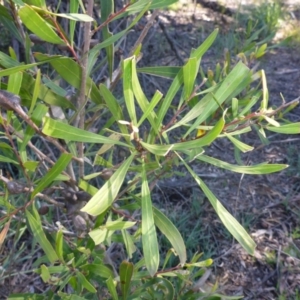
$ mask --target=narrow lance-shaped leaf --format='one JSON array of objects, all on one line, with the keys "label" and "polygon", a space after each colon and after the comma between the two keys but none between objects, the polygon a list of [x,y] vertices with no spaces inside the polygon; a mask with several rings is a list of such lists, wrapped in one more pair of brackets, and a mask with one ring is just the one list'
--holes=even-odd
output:
[{"label": "narrow lance-shaped leaf", "polygon": [[190,58],[184,66],[183,68],[183,72],[184,92],[184,99],[187,100],[188,100],[191,95],[192,92],[195,85],[195,81],[198,70],[199,63],[198,62],[196,58]]},{"label": "narrow lance-shaped leaf", "polygon": [[[107,106],[114,118],[122,133],[126,135],[128,132],[127,126],[124,125],[119,123],[118,121],[120,120],[124,120],[122,109],[117,100],[110,91],[104,84],[100,84],[99,90]],[[129,139],[126,140],[129,142]]]},{"label": "narrow lance-shaped leaf", "polygon": [[122,235],[124,243],[129,259],[132,259],[132,255],[136,250],[137,249],[134,243],[133,238],[127,230],[121,230]]},{"label": "narrow lance-shaped leaf", "polygon": [[55,179],[67,166],[71,160],[72,159],[72,155],[63,153],[60,157],[55,164],[40,181],[39,183],[34,190],[31,195],[31,199],[32,198],[38,193],[51,184]]},{"label": "narrow lance-shaped leaf", "polygon": [[[73,47],[74,41],[74,37],[76,22],[75,20],[70,20],[69,25],[69,35],[70,43],[71,47]],[[77,13],[79,8],[79,1],[75,0],[70,0],[70,13]]]},{"label": "narrow lance-shaped leaf", "polygon": [[212,129],[206,135],[198,139],[193,140],[185,142],[168,145],[153,145],[142,142],[141,143],[143,147],[152,153],[156,155],[164,156],[166,155],[171,151],[184,151],[188,149],[199,149],[204,146],[211,144],[218,136],[221,132],[224,126],[225,122],[223,116]]},{"label": "narrow lance-shaped leaf", "polygon": [[132,121],[134,126],[135,125],[137,124],[137,120],[135,107],[133,90],[132,83],[132,63],[133,57],[132,57],[125,59],[123,62],[123,91],[126,107],[129,115],[130,121]]},{"label": "narrow lance-shaped leaf", "polygon": [[[214,112],[229,98],[235,96],[243,90],[249,83],[251,79],[251,73],[248,67],[243,64],[244,63],[239,62],[223,81],[221,85],[217,90],[212,96],[211,100],[203,107],[203,111],[198,115],[198,117],[194,123],[185,134],[184,137],[191,133],[198,125],[202,123]],[[192,110],[200,109],[196,106]],[[182,119],[188,118],[189,112],[188,114]]]},{"label": "narrow lance-shaped leaf", "polygon": [[226,137],[240,150],[244,153],[250,151],[251,151],[255,148],[253,147],[248,145],[242,142],[236,138],[235,138],[232,136],[225,133]]},{"label": "narrow lance-shaped leaf", "polygon": [[37,215],[38,214],[33,214],[36,216],[35,217],[27,210],[26,209],[25,213],[30,227],[33,233],[34,238],[36,239],[44,251],[47,257],[51,263],[53,263],[58,260],[58,257],[54,249],[48,240],[43,230],[42,226],[41,221]]},{"label": "narrow lance-shaped leaf", "polygon": [[118,295],[115,284],[114,283],[114,279],[113,281],[112,277],[109,277],[106,281],[107,287],[109,291],[110,295],[111,296],[113,300],[119,300]]},{"label": "narrow lance-shaped leaf", "polygon": [[153,206],[154,218],[155,224],[159,229],[166,237],[170,242],[179,257],[181,265],[183,266],[186,262],[187,258],[186,249],[184,241],[180,233],[174,224],[158,209],[154,207]]},{"label": "narrow lance-shaped leaf", "polygon": [[22,72],[17,72],[15,73],[10,75],[9,78],[8,82],[7,91],[14,94],[19,95],[20,90],[23,76]]},{"label": "narrow lance-shaped leaf", "polygon": [[154,276],[157,271],[159,264],[159,251],[156,231],[153,214],[153,210],[150,192],[146,175],[146,171],[143,167],[142,178],[142,185],[141,190],[142,202],[141,206],[142,210],[142,238],[143,252],[145,260],[146,267],[149,272],[151,276]]},{"label": "narrow lance-shaped leaf", "polygon": [[32,112],[35,107],[38,96],[40,93],[41,76],[41,71],[42,70],[38,69],[36,76],[35,84],[31,101],[30,109],[28,114],[31,115]]},{"label": "narrow lance-shaped leaf", "polygon": [[[101,19],[104,23],[114,12],[114,1],[112,0],[101,1]],[[111,44],[105,47],[107,62],[108,63],[109,75],[110,80],[112,80],[112,76],[114,64],[114,43]],[[105,40],[109,38],[113,35],[110,31],[108,25],[107,25],[103,27],[102,32],[103,40]]]},{"label": "narrow lance-shaped leaf", "polygon": [[205,184],[197,175],[186,163],[182,158],[178,155],[181,160],[187,169],[195,180],[210,202],[224,225],[228,230],[249,254],[253,255],[256,245],[250,236],[246,231],[239,223],[226,209],[221,203],[214,195]]},{"label": "narrow lance-shaped leaf", "polygon": [[[72,58],[54,56],[52,61],[50,62],[52,66],[61,77],[65,80],[71,85],[80,90],[81,82],[81,76],[82,70],[78,63],[71,59]],[[98,104],[102,103],[101,96],[97,87],[90,77],[88,76],[86,86],[86,96],[90,97],[94,103]],[[43,61],[48,60],[51,56],[39,53],[36,53],[35,56],[38,60]]]},{"label": "narrow lance-shaped leaf", "polygon": [[119,141],[107,138],[107,137],[96,134],[85,130],[79,129],[75,127],[48,117],[44,117],[44,122],[43,133],[47,135],[52,137],[59,138],[69,141],[81,142],[88,143],[93,143],[114,144],[123,146],[128,147],[128,145]]},{"label": "narrow lance-shaped leaf", "polygon": [[105,184],[98,191],[90,200],[81,210],[82,211],[86,212],[91,215],[96,216],[107,210],[113,203],[124,181],[127,171],[135,156],[135,152],[129,157],[124,162]]},{"label": "narrow lance-shaped leaf", "polygon": [[284,134],[299,134],[300,132],[300,122],[295,123],[282,125],[279,126],[281,127],[266,126],[266,129],[270,131],[279,133]]},{"label": "narrow lance-shaped leaf", "polygon": [[[44,105],[39,103],[33,113],[31,117],[32,121],[39,127],[42,122],[42,120],[48,110],[48,107]],[[20,150],[21,151],[25,150],[25,148],[28,143],[35,133],[34,129],[32,127],[28,126],[27,125],[24,136],[23,141],[21,145]]]},{"label": "narrow lance-shaped leaf", "polygon": [[125,36],[128,31],[143,17],[145,12],[148,11],[151,2],[147,1],[143,4],[143,5],[138,11],[138,15],[137,15],[129,26],[124,30],[120,32],[115,34],[101,43],[92,48],[89,52],[88,73],[89,75],[96,61],[96,57],[97,57],[101,49],[102,49],[110,45],[119,39]]},{"label": "narrow lance-shaped leaf", "polygon": [[[57,44],[63,44],[63,41],[56,33],[52,28],[52,26],[48,23],[31,7],[26,5],[26,6],[21,7],[18,11],[18,13],[24,25],[31,31],[43,40],[50,43]],[[44,12],[47,14],[47,11]]]},{"label": "narrow lance-shaped leaf", "polygon": [[22,65],[18,65],[14,67],[12,67],[8,69],[0,70],[0,75],[1,77],[10,75],[15,73],[19,71],[23,71],[31,68],[35,66],[37,66],[51,61],[54,58],[48,58],[50,59],[46,59],[42,62],[39,62],[30,64]]},{"label": "narrow lance-shaped leaf", "polygon": [[150,123],[153,130],[158,134],[159,126],[160,125],[156,123],[157,117],[154,111],[153,110],[149,110],[149,105],[150,107],[148,100],[141,87],[138,78],[136,68],[136,61],[135,57],[131,60],[132,72],[132,87],[134,95],[140,107],[144,113],[148,110],[149,112],[147,117]]},{"label": "narrow lance-shaped leaf", "polygon": [[200,155],[196,159],[216,166],[220,168],[226,169],[237,173],[248,174],[257,174],[261,175],[264,174],[268,174],[281,171],[282,170],[288,167],[288,165],[280,164],[274,164],[264,163],[252,166],[243,166],[233,165],[215,158],[204,155]]},{"label": "narrow lance-shaped leaf", "polygon": [[172,79],[176,77],[178,73],[181,69],[181,67],[172,67],[164,66],[162,67],[158,66],[156,67],[147,67],[139,68],[137,69],[138,73],[143,73],[151,75],[165,78],[170,79]]},{"label": "narrow lance-shaped leaf", "polygon": [[123,300],[126,300],[127,298],[133,273],[133,264],[129,262],[125,261],[123,261],[120,266],[120,272],[119,270],[120,276],[120,280],[122,295]]}]

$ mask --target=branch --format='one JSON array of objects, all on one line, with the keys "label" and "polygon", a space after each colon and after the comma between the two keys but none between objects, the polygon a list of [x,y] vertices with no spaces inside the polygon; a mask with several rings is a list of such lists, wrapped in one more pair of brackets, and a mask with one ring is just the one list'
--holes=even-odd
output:
[{"label": "branch", "polygon": [[[83,50],[82,54],[81,67],[82,72],[81,76],[81,80],[80,93],[78,101],[79,117],[79,122],[78,126],[80,129],[84,129],[85,117],[85,110],[84,108],[86,104],[86,90],[87,74],[88,56],[88,52],[90,47],[91,35],[91,22],[85,22],[84,25],[84,32],[83,30],[84,37]],[[84,177],[84,143],[78,143],[78,154],[81,161],[79,164],[79,177]],[[87,7],[87,15],[92,16],[93,12],[94,0],[88,0]]]}]

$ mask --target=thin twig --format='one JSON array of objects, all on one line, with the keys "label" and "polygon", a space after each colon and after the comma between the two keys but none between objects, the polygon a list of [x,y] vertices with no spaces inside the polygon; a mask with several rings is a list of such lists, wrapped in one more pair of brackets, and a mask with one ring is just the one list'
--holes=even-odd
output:
[{"label": "thin twig", "polygon": [[183,63],[184,65],[184,60],[180,53],[179,52],[172,37],[171,37],[162,21],[161,21],[158,16],[157,19],[158,23],[166,38],[171,47],[171,48],[174,52],[176,56],[182,65]]},{"label": "thin twig", "polygon": [[[129,53],[129,57],[133,55],[139,45],[142,43],[148,32],[153,25],[153,23],[158,14],[158,10],[154,11],[151,17],[147,23],[144,27],[140,35],[136,41]],[[121,68],[120,66],[116,72],[116,75],[114,79],[110,85],[110,90],[113,90],[119,80],[121,76]],[[141,58],[137,58],[138,61]]]}]

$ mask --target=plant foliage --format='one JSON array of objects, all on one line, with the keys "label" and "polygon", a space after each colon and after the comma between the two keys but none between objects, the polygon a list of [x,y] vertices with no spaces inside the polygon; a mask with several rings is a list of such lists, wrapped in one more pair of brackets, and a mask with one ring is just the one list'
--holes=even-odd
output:
[{"label": "plant foliage", "polygon": [[[194,163],[206,163],[231,171],[246,174],[266,174],[283,170],[287,165],[263,163],[249,166],[242,165],[241,152],[253,151],[253,147],[244,143],[241,136],[254,128],[266,142],[268,131],[292,134],[300,133],[300,124],[287,122],[283,116],[297,101],[273,109],[269,104],[265,72],[252,70],[243,61],[234,61],[233,68],[230,54],[226,54],[223,67],[217,63],[215,71],[203,72],[200,60],[216,39],[219,30],[213,31],[199,47],[192,50],[183,67],[138,67],[144,32],[117,68],[114,59],[120,42],[147,12],[165,7],[176,1],[141,0],[133,1],[116,11],[112,0],[100,1],[101,21],[92,14],[94,4],[89,0],[86,9],[81,1],[70,0],[69,11],[63,11],[62,1],[53,8],[41,0],[27,1],[15,0],[0,5],[1,19],[25,48],[24,58],[20,58],[11,47],[8,54],[0,53],[0,74],[2,78],[0,94],[1,128],[0,162],[15,166],[13,176],[1,175],[5,195],[1,197],[1,206],[8,212],[1,219],[1,244],[5,241],[11,227],[12,218],[25,212],[26,222],[21,226],[30,230],[35,243],[43,250],[43,255],[34,262],[34,270],[51,289],[46,290],[47,299],[175,299],[221,299],[216,285],[210,290],[203,290],[198,284],[213,260],[202,260],[199,253],[188,259],[182,235],[167,216],[152,203],[152,192],[156,181],[170,175],[179,166],[183,166],[206,196],[223,224],[248,253],[253,255],[256,245],[248,233],[227,210],[193,169]],[[236,164],[231,164],[205,154],[206,148],[219,139],[228,139],[235,149]],[[156,91],[151,97],[147,96],[138,80],[143,73],[167,78],[171,81],[167,92]],[[157,234],[163,234],[171,244],[168,253],[161,253]],[[110,31],[111,25],[124,19],[128,20],[126,28],[120,31]],[[39,294],[11,295],[9,299],[39,299]],[[107,72],[107,80],[99,84],[96,74],[101,69]],[[168,266],[168,261],[175,254],[178,265]],[[57,208],[61,217],[58,224],[54,222]]]}]

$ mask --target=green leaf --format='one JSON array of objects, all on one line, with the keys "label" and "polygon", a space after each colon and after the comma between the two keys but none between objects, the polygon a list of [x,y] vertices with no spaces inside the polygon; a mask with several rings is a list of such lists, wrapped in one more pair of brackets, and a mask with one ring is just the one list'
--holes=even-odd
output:
[{"label": "green leaf", "polygon": [[121,230],[122,235],[125,247],[126,248],[129,259],[132,259],[132,255],[136,250],[137,249],[133,241],[132,237],[127,230]]},{"label": "green leaf", "polygon": [[35,171],[39,164],[39,162],[37,161],[27,161],[23,163],[23,164],[25,168],[26,169],[33,172]]},{"label": "green leaf", "polygon": [[152,0],[151,3],[149,10],[150,9],[156,9],[165,8],[170,5],[177,2],[179,0]]},{"label": "green leaf", "polygon": [[114,275],[112,270],[106,266],[101,264],[85,264],[87,265],[83,265],[80,267],[83,271],[92,273],[93,275],[98,276],[105,278],[113,277]]},{"label": "green leaf", "polygon": [[[50,262],[53,263],[58,260],[58,257],[55,251],[50,243],[47,238],[43,230],[40,218],[39,217],[37,212],[33,215],[26,209],[25,214],[26,212],[26,217],[28,221],[28,223],[32,231],[34,237],[38,242],[42,248]],[[34,206],[33,209],[35,209]]]},{"label": "green leaf", "polygon": [[250,151],[251,151],[255,148],[244,143],[239,140],[228,134],[224,133],[229,140],[240,150],[244,153]]},{"label": "green leaf", "polygon": [[133,92],[137,102],[144,113],[147,112],[147,117],[150,123],[152,128],[158,136],[159,132],[159,124],[157,124],[157,117],[154,111],[153,110],[154,106],[151,110],[152,105],[151,107],[141,87],[137,76],[136,67],[136,62],[135,57],[131,60],[132,76],[132,80],[131,78]]},{"label": "green leaf", "polygon": [[20,63],[11,57],[6,54],[2,52],[0,52],[0,62],[1,66],[2,66],[7,69],[8,68],[16,67],[20,65]]},{"label": "green leaf", "polygon": [[51,275],[47,267],[47,265],[46,267],[43,263],[43,266],[42,264],[40,268],[41,272],[41,276],[42,280],[46,283],[49,282],[49,281],[51,277]]},{"label": "green leaf", "polygon": [[[43,118],[48,111],[48,107],[44,105],[39,103],[33,113],[31,117],[31,119],[38,127],[41,125],[42,121]],[[20,151],[23,151],[30,140],[34,135],[35,134],[35,130],[30,126],[27,126],[24,136],[23,141],[20,147]]]},{"label": "green leaf", "polygon": [[123,120],[124,120],[122,109],[117,100],[110,91],[104,84],[100,84],[99,90],[106,104],[114,118],[117,123],[119,127],[121,132],[126,135],[128,134],[128,131],[127,126],[123,125],[116,121]]},{"label": "green leaf", "polygon": [[174,79],[170,87],[161,104],[161,106],[157,114],[158,116],[158,121],[157,119],[158,124],[161,124],[167,112],[168,112],[172,102],[174,100],[175,96],[179,90],[183,82],[183,73],[182,68],[178,73],[176,77]]},{"label": "green leaf", "polygon": [[143,252],[145,260],[145,264],[147,269],[152,277],[156,274],[159,264],[159,250],[156,231],[153,214],[153,210],[150,192],[146,175],[146,171],[143,167],[142,177],[141,198],[142,203],[141,207],[142,213],[142,238]]},{"label": "green leaf", "polygon": [[[100,50],[110,45],[119,39],[125,36],[128,31],[143,17],[145,13],[148,9],[150,5],[149,1],[147,0],[148,1],[144,1],[143,5],[137,10],[138,14],[136,17],[129,26],[126,27],[126,29],[118,33],[107,39],[103,42],[99,44],[92,48],[89,52],[89,53],[88,75],[90,73],[95,63],[96,59],[96,58],[99,54]],[[117,16],[121,18],[121,15]],[[133,6],[132,4],[129,8]]]},{"label": "green leaf", "polygon": [[[40,38],[45,41],[54,44],[62,44],[64,43],[62,39],[58,36],[54,30],[53,30],[51,25],[45,21],[45,19],[40,16],[32,7],[25,5],[18,10],[18,13],[23,23],[26,27]],[[45,13],[47,14],[46,10]]]},{"label": "green leaf", "polygon": [[96,216],[107,210],[113,203],[124,181],[128,169],[134,158],[136,154],[132,153],[130,157],[127,158],[124,162],[104,185],[98,191],[90,200],[81,210],[82,211],[86,212],[91,215]]},{"label": "green leaf", "polygon": [[96,134],[85,130],[79,129],[75,127],[48,117],[44,117],[44,126],[42,132],[47,135],[52,137],[59,138],[69,141],[81,142],[90,143],[94,143],[113,144],[128,147],[128,145],[117,140],[107,138],[107,137]]},{"label": "green leaf", "polygon": [[154,218],[155,224],[159,229],[166,237],[170,242],[179,257],[181,265],[183,266],[186,262],[187,258],[186,249],[184,241],[180,233],[176,227],[161,211],[154,207],[153,206]]},{"label": "green leaf", "polygon": [[[76,21],[70,20],[69,25],[69,34],[70,44],[72,48],[74,44],[74,36],[76,24]],[[75,0],[70,0],[70,13],[77,13],[79,8],[79,1]]]},{"label": "green leaf", "polygon": [[[151,104],[148,104],[146,109],[141,117],[141,118],[138,123],[137,126],[138,127],[143,123],[146,118],[148,118],[149,114],[154,111],[154,109],[158,103],[162,98],[163,94],[159,91],[156,91],[150,103]],[[155,132],[158,132],[159,128],[159,124],[154,123],[155,126],[153,127]]]},{"label": "green leaf", "polygon": [[197,59],[194,57],[195,58],[190,58],[184,66],[183,68],[183,72],[184,92],[184,98],[186,101],[189,100],[190,97],[193,91],[195,85],[195,81],[198,71],[199,64]]},{"label": "green leaf", "polygon": [[123,300],[126,300],[127,298],[133,273],[133,264],[127,261],[123,261],[120,266],[119,275],[120,275],[120,279],[121,289]]},{"label": "green leaf", "polygon": [[22,65],[18,65],[14,67],[12,67],[8,69],[0,70],[0,75],[1,77],[8,76],[17,72],[26,70],[32,68],[32,67],[40,65],[51,61],[54,58],[49,58],[51,59],[44,60],[43,62],[39,62],[30,64]]},{"label": "green leaf", "polygon": [[264,174],[268,174],[281,171],[282,170],[288,167],[288,165],[278,164],[272,164],[264,163],[252,166],[243,166],[233,165],[222,161],[215,158],[204,155],[199,155],[196,159],[216,166],[220,168],[226,169],[237,173],[248,174],[257,174],[261,175]]},{"label": "green leaf", "polygon": [[249,254],[254,255],[254,252],[256,245],[250,236],[246,231],[237,221],[226,209],[221,203],[214,195],[205,184],[197,175],[186,163],[180,156],[179,157],[187,169],[195,180],[210,202],[224,225],[240,244]]},{"label": "green leaf", "polygon": [[218,34],[219,29],[215,29],[206,39],[197,49],[193,50],[190,57],[192,58],[195,57],[197,58],[197,60],[201,59],[202,57],[205,53],[212,45],[216,38]]},{"label": "green leaf", "polygon": [[[67,57],[63,57],[53,56],[50,62],[52,66],[61,77],[65,80],[71,85],[78,89],[82,88],[81,87],[81,76],[82,70],[80,66],[72,59]],[[102,104],[101,96],[97,87],[90,77],[88,76],[86,86],[86,96],[91,98],[94,103],[98,104]],[[36,53],[35,56],[38,60],[43,61],[48,60],[51,56],[39,53]]]},{"label": "green leaf", "polygon": [[39,183],[34,190],[31,195],[31,199],[32,198],[41,191],[52,183],[55,179],[67,166],[71,160],[72,159],[72,155],[63,153],[52,168],[49,170],[43,178],[41,178]]},{"label": "green leaf", "polygon": [[[101,3],[101,19],[104,23],[114,12],[114,1],[112,0],[107,0],[102,2]],[[109,76],[110,80],[112,80],[112,76],[114,64],[114,45],[113,43],[105,47],[106,54],[106,58],[108,63]],[[110,31],[108,25],[107,25],[103,27],[102,32],[103,39],[104,41],[113,36],[113,35]]]},{"label": "green leaf", "polygon": [[248,103],[242,110],[238,115],[238,117],[242,117],[250,112],[251,108],[256,104],[259,99],[259,94],[255,95],[254,95]]},{"label": "green leaf", "polygon": [[275,127],[280,127],[280,123],[275,120],[274,119],[269,117],[265,115],[261,116],[271,125],[273,125]]},{"label": "green leaf", "polygon": [[49,14],[64,18],[66,18],[74,21],[85,22],[92,22],[94,19],[90,16],[85,14],[73,13],[60,13],[54,14],[56,13],[50,13],[49,11]]},{"label": "green leaf", "polygon": [[36,76],[35,84],[32,98],[31,103],[30,109],[28,113],[30,116],[36,104],[37,99],[39,94],[40,94],[41,75],[41,71],[42,70],[38,69]]},{"label": "green leaf", "polygon": [[122,218],[112,221],[107,221],[105,225],[101,226],[101,228],[105,228],[109,230],[120,230],[127,229],[133,227],[136,223],[137,222],[127,221],[122,221]]},{"label": "green leaf", "polygon": [[63,256],[63,234],[62,230],[58,230],[56,234],[56,240],[55,242],[56,252],[60,261],[62,262],[64,261]]},{"label": "green leaf", "polygon": [[17,72],[15,73],[10,75],[9,78],[7,87],[7,91],[17,95],[19,95],[22,81],[23,76],[22,72]]},{"label": "green leaf", "polygon": [[213,94],[207,94],[199,103],[194,106],[190,112],[185,115],[182,119],[169,129],[169,131],[183,124],[186,124],[190,121],[197,117],[196,121],[194,123],[185,134],[184,137],[185,137],[193,131],[218,109],[228,99],[230,99],[240,93],[249,83],[251,79],[251,73],[248,67],[243,64],[244,63],[239,62],[234,68],[227,76],[222,83]]},{"label": "green leaf", "polygon": [[105,228],[97,228],[89,232],[89,235],[94,242],[96,246],[102,243],[107,239],[109,231]]},{"label": "green leaf", "polygon": [[0,155],[0,161],[3,162],[10,163],[18,165],[19,163],[19,162],[9,158],[5,156]]},{"label": "green leaf", "polygon": [[202,268],[211,266],[213,264],[213,260],[211,259],[206,259],[208,260],[200,261],[201,262],[187,263],[184,265],[187,267],[195,267]]},{"label": "green leaf", "polygon": [[135,107],[133,90],[132,85],[132,63],[133,57],[129,57],[123,61],[123,93],[127,110],[129,115],[130,120],[136,127],[137,121],[136,112]]},{"label": "green leaf", "polygon": [[77,271],[76,274],[77,277],[79,282],[80,282],[82,286],[90,292],[92,293],[96,293],[98,291],[95,288],[86,278],[81,272]]},{"label": "green leaf", "polygon": [[164,78],[171,79],[175,78],[181,69],[181,67],[176,67],[164,66],[162,67],[159,66],[155,67],[147,67],[139,68],[137,69],[138,73],[143,73]]},{"label": "green leaf", "polygon": [[296,122],[296,123],[281,125],[279,126],[281,127],[266,126],[266,129],[270,131],[279,133],[284,134],[299,134],[300,132],[300,122]]},{"label": "green leaf", "polygon": [[118,300],[118,296],[115,284],[112,278],[113,277],[109,277],[106,281],[107,286],[110,293],[110,297],[111,296],[113,300]]},{"label": "green leaf", "polygon": [[0,23],[3,24],[4,27],[6,27],[11,36],[11,37],[15,37],[18,41],[22,43],[23,41],[21,36],[17,28],[15,23],[12,18],[7,8],[2,5],[0,5]]},{"label": "green leaf", "polygon": [[268,105],[269,95],[267,86],[267,82],[264,70],[261,70],[260,72],[261,74],[262,84],[263,98],[261,102],[261,107],[260,105],[261,110],[267,110]]},{"label": "green leaf", "polygon": [[225,123],[223,118],[221,118],[213,128],[213,129],[209,131],[206,135],[200,138],[193,140],[185,142],[168,145],[153,145],[142,142],[141,143],[142,146],[150,152],[156,155],[163,156],[167,155],[170,151],[184,151],[188,149],[199,149],[202,147],[210,144],[216,139],[223,129]]}]

